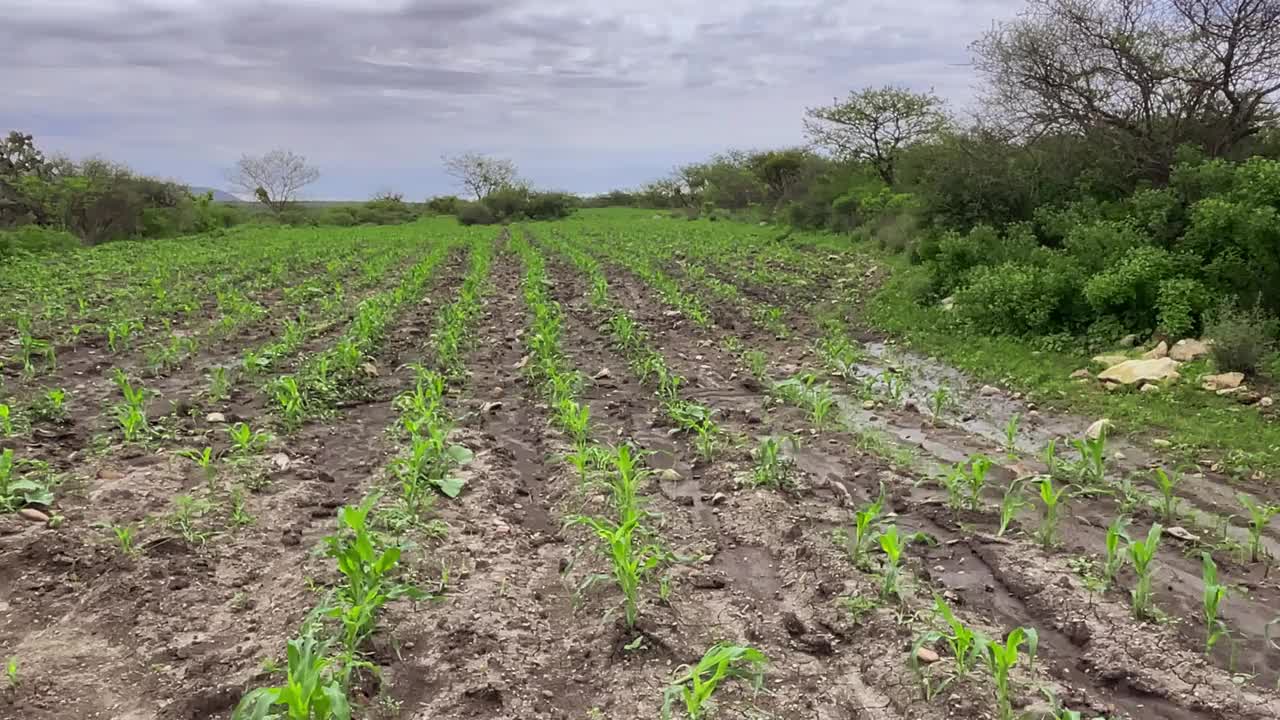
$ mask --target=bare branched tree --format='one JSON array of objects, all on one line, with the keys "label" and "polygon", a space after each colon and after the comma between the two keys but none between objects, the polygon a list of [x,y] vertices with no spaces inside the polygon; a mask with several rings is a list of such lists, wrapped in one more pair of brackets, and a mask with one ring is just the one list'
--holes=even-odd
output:
[{"label": "bare branched tree", "polygon": [[844,101],[837,99],[829,106],[807,109],[804,124],[806,133],[813,144],[826,149],[841,158],[863,160],[872,164],[885,182],[892,185],[895,179],[897,161],[901,150],[917,142],[933,138],[946,127],[948,120],[942,99],[930,92],[918,93],[903,88],[887,86],[851,92]]},{"label": "bare branched tree", "polygon": [[491,157],[478,153],[467,152],[462,154],[442,157],[446,173],[458,180],[460,184],[478,200],[482,200],[494,191],[518,184],[516,166],[511,160]]},{"label": "bare branched tree", "polygon": [[1276,94],[1280,89],[1280,0],[1032,0],[1020,18],[993,28],[973,45],[977,66],[989,82],[988,100],[998,118],[1023,134],[1066,131],[1110,139],[1113,151],[1127,154],[1144,171],[1158,176],[1168,171],[1178,144],[1195,143],[1214,155],[1223,155],[1276,117]]},{"label": "bare branched tree", "polygon": [[319,170],[308,164],[304,157],[287,150],[277,149],[260,156],[243,155],[229,175],[229,180],[236,189],[246,194],[250,194],[277,213],[294,201],[302,188],[316,181],[320,176]]}]

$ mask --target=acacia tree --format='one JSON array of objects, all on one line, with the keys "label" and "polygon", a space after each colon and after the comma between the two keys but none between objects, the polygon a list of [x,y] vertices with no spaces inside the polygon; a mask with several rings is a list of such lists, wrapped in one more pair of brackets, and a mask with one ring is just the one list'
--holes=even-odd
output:
[{"label": "acacia tree", "polygon": [[1276,118],[1276,94],[1280,89],[1280,3],[1275,0],[1031,0],[1018,19],[994,27],[972,45],[977,67],[989,84],[987,99],[995,117],[1025,135],[1065,131],[1109,142],[1110,151],[1129,158],[1142,172],[1158,177],[1167,174],[1178,145],[1191,142],[1219,157]]},{"label": "acacia tree", "polygon": [[287,150],[277,149],[260,156],[243,155],[229,176],[229,180],[237,190],[254,196],[257,200],[276,212],[283,210],[288,204],[296,200],[299,190],[320,178],[320,171],[307,163],[305,157]]},{"label": "acacia tree", "polygon": [[854,91],[844,100],[834,99],[832,105],[807,109],[804,126],[811,143],[828,150],[839,158],[868,161],[887,184],[894,185],[897,164],[901,151],[912,144],[933,138],[947,126],[948,121],[943,100],[931,92],[917,93],[895,85]]},{"label": "acacia tree", "polygon": [[460,184],[478,200],[482,200],[495,191],[518,184],[516,165],[509,159],[491,157],[479,153],[469,152],[457,155],[442,157],[446,173],[458,180]]}]

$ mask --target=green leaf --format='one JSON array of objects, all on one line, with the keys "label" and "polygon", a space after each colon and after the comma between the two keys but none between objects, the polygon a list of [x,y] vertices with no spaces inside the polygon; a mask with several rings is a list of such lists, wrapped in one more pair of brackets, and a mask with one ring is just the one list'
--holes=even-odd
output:
[{"label": "green leaf", "polygon": [[448,476],[435,482],[440,491],[449,498],[456,498],[461,492],[465,484],[464,480],[453,476]]}]

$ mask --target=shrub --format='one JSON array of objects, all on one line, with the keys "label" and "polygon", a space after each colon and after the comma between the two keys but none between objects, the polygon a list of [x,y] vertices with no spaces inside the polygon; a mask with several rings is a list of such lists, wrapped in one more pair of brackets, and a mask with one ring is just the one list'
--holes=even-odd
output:
[{"label": "shrub", "polygon": [[1200,324],[1201,316],[1211,305],[1211,295],[1207,288],[1198,280],[1190,278],[1175,278],[1162,281],[1159,286],[1157,297],[1157,326],[1172,338],[1185,337],[1193,334]]},{"label": "shrub", "polygon": [[1050,268],[1015,262],[1010,262],[995,266],[985,266],[973,270],[964,286],[956,292],[956,313],[979,330],[1008,335],[1024,335],[1049,333],[1066,322],[1070,296],[1078,292],[1078,286],[1074,285],[1074,276],[1061,274]]},{"label": "shrub", "polygon": [[524,214],[529,218],[535,220],[552,220],[564,218],[572,214],[577,203],[577,198],[567,193],[555,192],[536,192],[528,195],[527,203],[524,209]]},{"label": "shrub", "polygon": [[334,207],[332,208],[327,208],[319,213],[317,217],[317,222],[322,225],[327,225],[343,227],[350,227],[360,223],[353,213],[352,208],[346,207]]},{"label": "shrub", "polygon": [[1065,248],[1090,272],[1103,271],[1117,262],[1131,250],[1148,244],[1148,240],[1144,234],[1139,231],[1131,221],[1098,220],[1093,222],[1077,225],[1067,232],[1064,241]]},{"label": "shrub", "polygon": [[1229,304],[1223,304],[1208,313],[1205,318],[1205,336],[1212,341],[1211,355],[1218,369],[1224,371],[1255,372],[1272,348],[1277,329],[1276,319],[1258,306],[1245,309],[1235,307]]},{"label": "shrub", "polygon": [[457,215],[465,203],[459,197],[450,195],[451,196],[438,196],[430,198],[426,204],[426,209],[428,213],[439,215]]},{"label": "shrub", "polygon": [[1129,329],[1146,331],[1155,327],[1160,288],[1165,281],[1181,276],[1196,265],[1193,259],[1177,256],[1163,249],[1149,245],[1130,248],[1121,259],[1087,280],[1084,285],[1084,294],[1090,306],[1100,315],[1113,315],[1121,319]]},{"label": "shrub", "polygon": [[68,251],[80,247],[81,243],[77,238],[68,232],[31,225],[26,225],[13,230],[0,231],[0,258],[29,254],[38,254]]},{"label": "shrub", "polygon": [[464,204],[458,211],[457,216],[459,222],[463,225],[486,225],[499,223],[499,219],[487,205],[477,202]]}]

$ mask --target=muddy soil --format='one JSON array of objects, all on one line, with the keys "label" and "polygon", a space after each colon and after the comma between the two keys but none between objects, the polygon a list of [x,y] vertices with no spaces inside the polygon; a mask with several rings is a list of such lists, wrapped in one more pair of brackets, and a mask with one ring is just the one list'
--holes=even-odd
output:
[{"label": "muddy soil", "polygon": [[[1235,600],[1235,607],[1226,609],[1227,620],[1244,637],[1230,658],[1214,655],[1218,667],[1209,666],[1195,654],[1202,640],[1193,629],[1178,628],[1173,634],[1156,627],[1147,627],[1134,638],[1164,638],[1158,642],[1182,647],[1182,661],[1208,677],[1229,678],[1228,668],[1238,668],[1256,676],[1236,678],[1254,682],[1260,689],[1273,687],[1276,669],[1274,655],[1266,646],[1263,631],[1277,604],[1276,587],[1257,578],[1239,577],[1248,589],[1248,594]],[[1120,708],[1135,717],[1197,717],[1205,708],[1186,701],[1174,683],[1153,690],[1153,682],[1144,683],[1143,692],[1129,692],[1122,688],[1112,688],[1106,672],[1086,660],[1085,648],[1065,637],[1048,642],[1048,651],[1061,657],[1066,674],[1076,672],[1075,683],[1082,677],[1092,678],[1096,686],[1091,694],[1085,686],[1085,695],[1094,697],[1087,706]],[[953,514],[941,506],[942,495],[935,491],[923,491],[913,483],[905,492],[906,515],[898,520],[905,526],[917,526],[940,540],[946,549],[972,539],[975,520],[981,520],[980,534],[994,535],[994,518],[990,513],[977,519],[968,518],[963,528],[953,520],[921,522],[912,518],[922,510],[945,519]],[[1179,552],[1178,542],[1168,542],[1161,558],[1170,567],[1157,588],[1157,604],[1193,623],[1197,616],[1189,611],[1199,605],[1198,560],[1185,559]],[[1065,534],[1064,555],[1095,553],[1102,542],[1100,526],[1071,522]],[[1026,608],[1011,589],[1003,588],[1006,601],[995,604],[1007,610],[997,618],[1007,627],[1015,623],[1037,626],[1043,618]],[[799,368],[805,360],[792,349],[800,343],[778,343],[774,337],[757,334],[747,347],[761,346],[778,362]],[[705,335],[708,342],[696,351],[699,359],[706,360],[723,344],[723,327]],[[955,586],[957,576],[965,574],[965,569],[953,567],[948,577],[946,561],[934,567],[942,571],[943,584]],[[1001,582],[982,582],[983,592],[1001,594]],[[1163,697],[1170,706],[1153,715],[1151,708],[1160,706],[1147,696]],[[1123,599],[1118,592],[1104,600],[1123,609]],[[1063,563],[1064,582],[1074,579],[1074,571]],[[615,281],[627,271],[612,267],[610,277]],[[649,318],[655,323],[670,316],[666,310]],[[673,337],[663,337],[664,348],[672,345]],[[683,328],[685,336],[695,332],[693,326]],[[632,292],[633,297],[643,296],[644,290]],[[1152,640],[1148,648],[1163,647]],[[931,561],[935,551],[926,551]],[[1145,532],[1145,528],[1135,528],[1133,532]],[[972,583],[974,575],[962,579]],[[1005,482],[1016,474],[1009,472]],[[1262,707],[1272,708],[1267,700]],[[1175,713],[1171,707],[1183,708]],[[1229,687],[1220,683],[1219,690]]]},{"label": "muddy soil", "polygon": [[[218,478],[211,482],[173,450],[212,443],[221,452],[226,444],[222,431],[189,418],[171,423],[176,433],[148,446],[115,447],[96,455],[79,449],[74,478],[58,490],[57,510],[66,520],[57,528],[39,527],[10,515],[0,522],[0,654],[19,660],[21,683],[17,691],[0,695],[0,718],[153,718],[179,720],[226,716],[249,684],[265,679],[264,662],[282,663],[284,643],[318,599],[306,581],[326,579],[328,562],[317,553],[322,538],[333,530],[337,507],[359,500],[380,475],[394,449],[385,433],[395,416],[390,400],[412,381],[412,372],[394,370],[414,361],[435,305],[455,295],[465,268],[460,255],[440,269],[423,302],[409,305],[374,362],[388,371],[369,381],[367,398],[339,409],[335,416],[273,439],[260,455],[239,459],[225,455]],[[174,519],[182,497],[190,498],[193,509],[187,534]],[[132,527],[136,554],[123,552],[114,532],[115,527]],[[204,379],[188,371],[179,393],[203,386]],[[237,496],[251,520],[239,525],[231,514]],[[268,428],[270,419],[260,414],[243,417],[255,428]],[[244,344],[229,343],[229,353]]]}]

